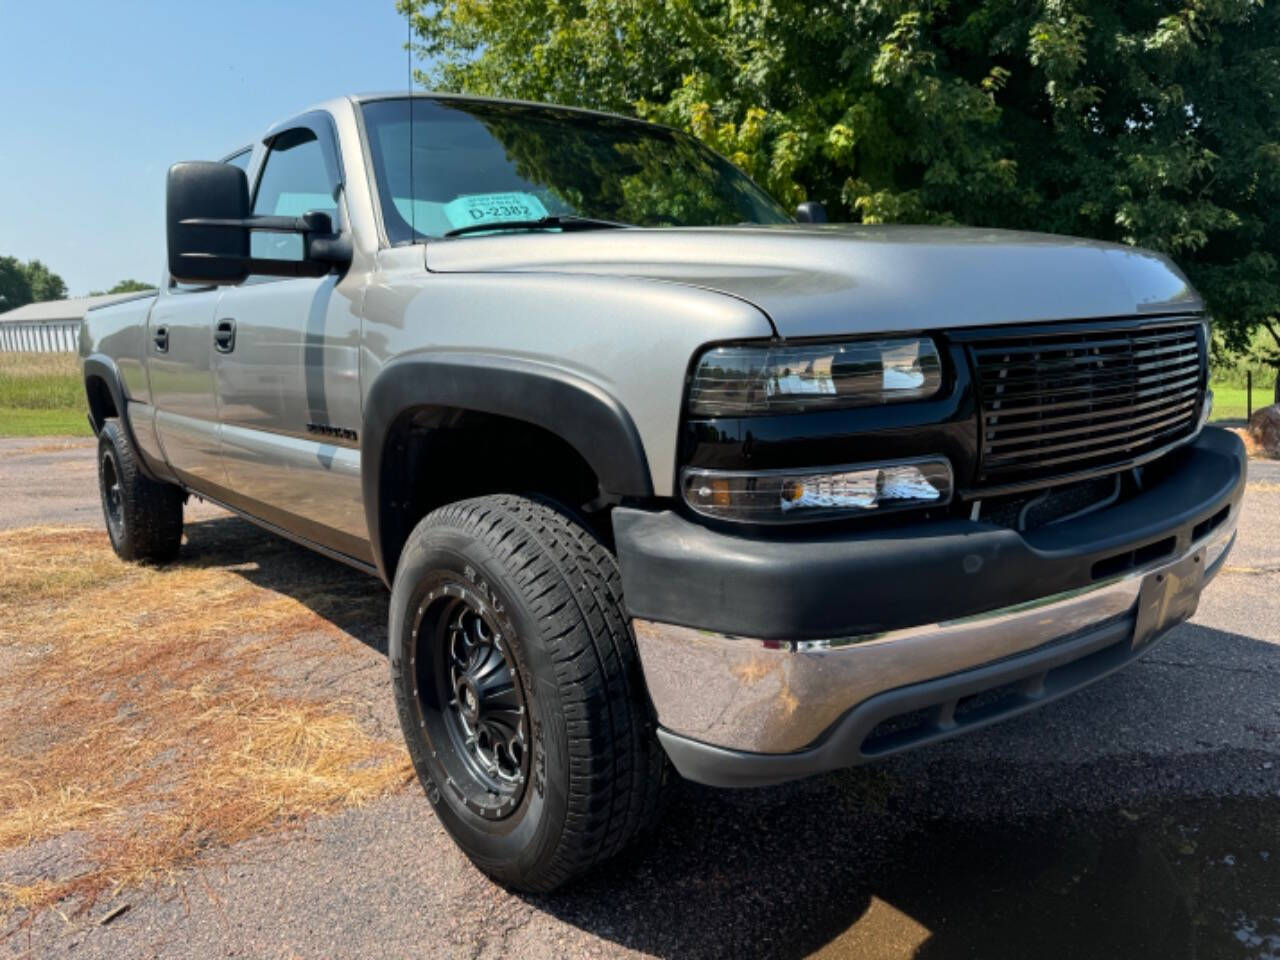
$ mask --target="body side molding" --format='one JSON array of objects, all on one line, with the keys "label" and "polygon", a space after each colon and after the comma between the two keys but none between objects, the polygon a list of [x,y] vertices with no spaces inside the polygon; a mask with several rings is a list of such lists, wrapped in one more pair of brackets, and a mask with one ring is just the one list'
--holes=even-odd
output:
[{"label": "body side molding", "polygon": [[387,459],[395,453],[386,449],[387,435],[403,412],[422,407],[450,407],[513,418],[546,429],[569,443],[594,471],[604,492],[626,497],[652,497],[652,480],[641,438],[629,414],[616,399],[596,385],[571,372],[540,362],[495,355],[452,353],[412,353],[388,362],[367,390],[361,439],[362,490],[372,549],[380,576],[390,584],[407,531],[397,531],[389,513],[394,509],[384,495]]}]

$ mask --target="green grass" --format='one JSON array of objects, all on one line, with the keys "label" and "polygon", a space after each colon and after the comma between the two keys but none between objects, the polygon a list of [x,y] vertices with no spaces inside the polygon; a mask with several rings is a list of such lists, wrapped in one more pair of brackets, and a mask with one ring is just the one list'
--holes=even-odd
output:
[{"label": "green grass", "polygon": [[[1213,421],[1231,419],[1244,419],[1246,414],[1246,392],[1244,388],[1227,386],[1220,384],[1213,384],[1212,388],[1214,392],[1214,405],[1211,417]],[[1255,404],[1257,401],[1257,391],[1255,390]]]},{"label": "green grass", "polygon": [[71,354],[0,353],[0,436],[51,436],[56,435],[89,436],[90,432],[86,420],[87,407],[77,357]]},{"label": "green grass", "polygon": [[88,412],[84,409],[62,409],[46,410],[10,407],[0,407],[0,437],[77,436],[87,437],[92,435],[86,417]]},{"label": "green grass", "polygon": [[[1245,387],[1235,387],[1216,382],[1211,384],[1214,395],[1214,406],[1211,419],[1215,421],[1234,419],[1244,421],[1248,408]],[[1254,411],[1271,404],[1274,396],[1273,387],[1269,386],[1262,388],[1255,384],[1252,396],[1252,407]]]}]

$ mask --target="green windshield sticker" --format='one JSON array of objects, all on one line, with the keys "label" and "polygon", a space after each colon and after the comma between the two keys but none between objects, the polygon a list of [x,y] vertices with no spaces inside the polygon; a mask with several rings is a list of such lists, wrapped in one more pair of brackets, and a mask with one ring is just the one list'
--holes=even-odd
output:
[{"label": "green windshield sticker", "polygon": [[521,221],[540,220],[549,214],[536,195],[522,192],[509,192],[467,195],[460,197],[443,206],[443,212],[451,228],[509,221]]}]

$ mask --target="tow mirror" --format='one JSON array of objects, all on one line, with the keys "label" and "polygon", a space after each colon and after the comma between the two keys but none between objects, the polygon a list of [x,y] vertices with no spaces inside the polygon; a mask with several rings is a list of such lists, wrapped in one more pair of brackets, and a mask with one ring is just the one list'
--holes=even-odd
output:
[{"label": "tow mirror", "polygon": [[825,207],[820,201],[806,201],[799,204],[796,209],[796,221],[803,223],[827,223],[828,219]]},{"label": "tow mirror", "polygon": [[[168,173],[166,214],[169,273],[175,281],[200,285],[239,284],[251,274],[274,276],[323,276],[336,265],[349,263],[352,255],[349,236],[335,234],[332,219],[326,212],[311,211],[297,217],[251,216],[247,178],[242,169],[225,163],[192,162],[175,164]],[[251,235],[261,232],[301,235],[298,254],[281,259],[257,258],[251,252]]]},{"label": "tow mirror", "polygon": [[176,163],[168,172],[166,213],[169,272],[179,282],[197,284],[236,284],[248,276],[249,231],[211,224],[206,221],[243,221],[250,213],[247,179],[243,169],[227,164],[204,162]]}]

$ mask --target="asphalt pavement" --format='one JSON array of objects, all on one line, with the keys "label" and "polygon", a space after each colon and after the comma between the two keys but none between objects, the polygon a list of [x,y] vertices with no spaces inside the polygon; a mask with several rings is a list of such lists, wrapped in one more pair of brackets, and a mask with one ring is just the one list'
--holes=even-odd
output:
[{"label": "asphalt pavement", "polygon": [[[679,783],[658,830],[617,860],[556,896],[515,896],[490,883],[457,852],[416,787],[334,817],[313,820],[291,836],[251,841],[184,872],[172,885],[117,892],[80,919],[46,915],[0,942],[0,956],[151,957],[528,957],[597,956],[718,957],[1039,957],[1280,958],[1280,462],[1253,462],[1237,547],[1191,623],[1178,627],[1140,662],[1086,690],[988,730],[869,766],[764,790],[724,791]],[[99,524],[89,444],[25,452],[33,441],[0,444],[0,485],[6,492],[0,527],[38,523]],[[385,657],[378,627],[356,626],[370,663]],[[385,673],[368,694],[391,700]],[[105,926],[94,922],[125,903],[130,908]]]}]

